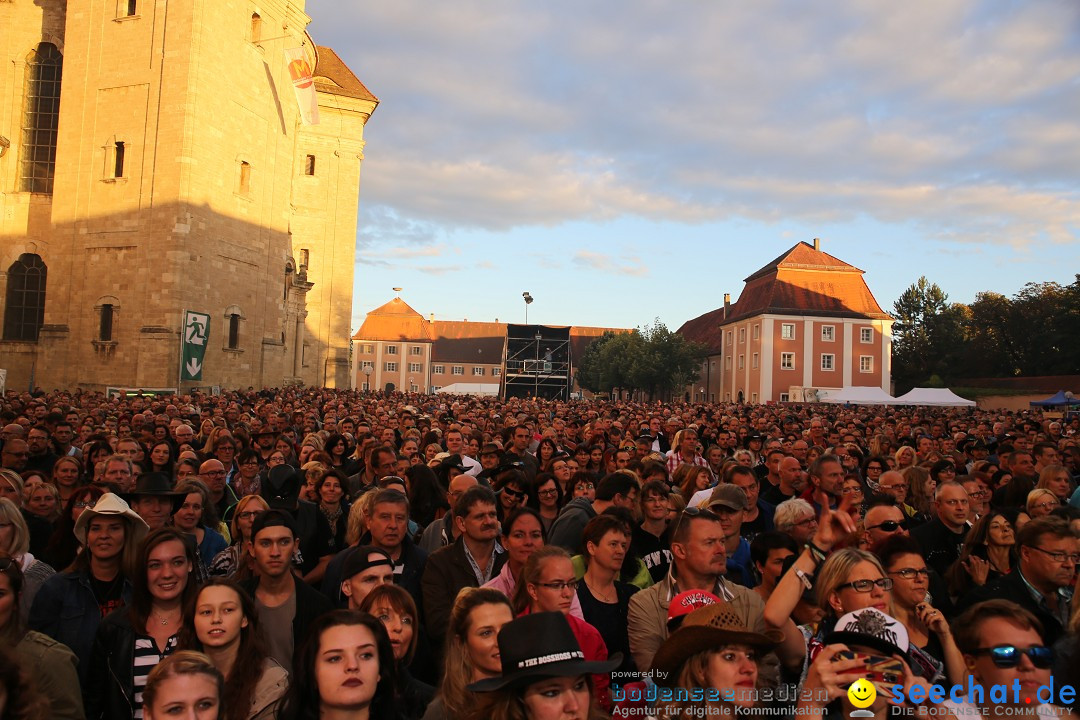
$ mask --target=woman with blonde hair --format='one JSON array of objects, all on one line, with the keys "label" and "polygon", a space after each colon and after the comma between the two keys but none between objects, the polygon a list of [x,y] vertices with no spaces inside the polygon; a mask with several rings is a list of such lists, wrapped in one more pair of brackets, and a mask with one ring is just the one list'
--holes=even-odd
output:
[{"label": "woman with blonde hair", "polygon": [[895,453],[894,457],[896,464],[895,469],[901,471],[916,464],[917,460],[915,449],[910,446],[905,445],[898,448]]},{"label": "woman with blonde hair", "polygon": [[60,503],[66,502],[81,484],[82,466],[78,459],[71,456],[63,456],[57,460],[53,466],[51,476],[51,482],[58,491]]},{"label": "woman with blonde hair", "polygon": [[449,617],[443,676],[436,696],[423,716],[423,720],[462,720],[478,703],[478,696],[467,689],[467,685],[487,678],[496,677],[501,673],[500,657],[497,637],[501,628],[513,620],[513,612],[509,601],[504,594],[492,588],[466,588],[458,593]]},{"label": "woman with blonde hair", "polygon": [[1029,491],[1026,502],[1026,510],[1031,519],[1047,516],[1057,508],[1061,506],[1061,502],[1055,494],[1050,490],[1042,488],[1037,488]]},{"label": "woman with blonde hair", "polygon": [[8,556],[18,563],[23,576],[22,587],[21,618],[23,623],[28,621],[31,606],[38,591],[48,578],[56,574],[56,570],[49,565],[37,559],[29,552],[30,532],[21,512],[12,501],[6,498],[0,498],[0,553]]},{"label": "woman with blonde hair", "polygon": [[1063,465],[1055,464],[1045,467],[1040,473],[1036,488],[1050,490],[1056,497],[1061,505],[1068,502],[1073,492],[1073,484],[1068,470]]},{"label": "woman with blonde hair", "polygon": [[251,528],[258,513],[268,510],[269,506],[265,499],[258,495],[245,495],[234,507],[230,530],[232,544],[217,553],[209,564],[208,571],[209,575],[243,579],[250,577],[252,568],[252,558],[248,550],[251,540]]}]

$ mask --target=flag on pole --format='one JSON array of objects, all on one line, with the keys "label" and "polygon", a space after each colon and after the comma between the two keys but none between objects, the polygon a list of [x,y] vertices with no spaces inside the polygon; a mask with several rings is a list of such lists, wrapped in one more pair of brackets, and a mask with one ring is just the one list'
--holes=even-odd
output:
[{"label": "flag on pole", "polygon": [[203,363],[208,340],[210,319],[210,315],[191,311],[185,311],[182,340],[181,381],[197,381],[202,379]]},{"label": "flag on pole", "polygon": [[313,74],[304,49],[300,48],[289,48],[284,50],[290,76],[303,125],[319,125],[319,115],[317,97],[313,82]]}]

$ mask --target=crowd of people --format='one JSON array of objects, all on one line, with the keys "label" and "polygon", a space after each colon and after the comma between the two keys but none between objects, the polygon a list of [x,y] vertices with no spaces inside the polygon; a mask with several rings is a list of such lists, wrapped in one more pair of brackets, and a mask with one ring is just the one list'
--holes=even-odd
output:
[{"label": "crowd of people", "polygon": [[[1080,683],[1080,612],[1073,602],[1080,551],[1080,419],[975,409],[661,403],[428,396],[291,388],[216,395],[107,397],[95,392],[7,393],[0,403],[0,716],[7,718],[356,718],[418,720],[596,720],[613,715],[658,718],[740,714],[845,716],[856,708],[880,719],[894,713],[1071,715]],[[868,709],[847,692],[860,677],[877,687]]]}]

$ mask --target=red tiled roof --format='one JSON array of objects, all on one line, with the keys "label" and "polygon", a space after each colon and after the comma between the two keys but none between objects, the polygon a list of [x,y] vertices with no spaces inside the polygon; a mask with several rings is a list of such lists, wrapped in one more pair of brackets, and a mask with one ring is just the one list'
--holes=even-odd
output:
[{"label": "red tiled roof", "polygon": [[723,307],[685,322],[678,332],[688,339],[705,345],[712,352],[720,352],[722,345],[722,326],[751,316],[768,313],[806,316],[892,319],[881,308],[865,283],[862,270],[823,252],[806,243],[799,243],[746,279],[746,284],[737,302],[730,306],[725,319]]},{"label": "red tiled roof", "polygon": [[312,75],[318,90],[334,94],[368,100],[378,103],[378,100],[355,75],[333,49],[325,46],[317,46],[317,63]]},{"label": "red tiled roof", "polygon": [[506,333],[506,323],[458,321],[435,321],[433,330],[434,344],[432,350],[432,361],[439,362],[469,363],[482,364],[501,364]]},{"label": "red tiled roof", "polygon": [[354,340],[411,341],[431,342],[432,338],[430,325],[423,317],[400,298],[396,298],[368,313],[364,322],[353,338]]}]

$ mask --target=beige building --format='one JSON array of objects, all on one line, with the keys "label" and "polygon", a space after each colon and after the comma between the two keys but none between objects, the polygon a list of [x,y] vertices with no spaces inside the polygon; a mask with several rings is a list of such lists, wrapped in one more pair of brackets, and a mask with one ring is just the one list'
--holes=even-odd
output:
[{"label": "beige building", "polygon": [[730,304],[730,295],[724,295],[724,306],[686,322],[678,331],[688,339],[703,344],[708,350],[698,379],[685,393],[695,401],[752,403],[816,401],[818,391],[855,387],[879,387],[887,393],[891,390],[892,317],[882,310],[865,282],[863,271],[822,251],[818,239],[812,244],[801,242],[747,278],[738,302]]},{"label": "beige building", "polygon": [[[297,383],[344,387],[350,385],[349,338],[359,187],[365,124],[379,102],[330,48],[317,47],[308,34],[303,0],[6,0],[0,4],[0,292],[5,301],[0,367],[9,369],[8,388],[24,388],[32,381],[44,388],[177,387],[179,373],[180,331],[184,309],[210,314],[211,324],[202,380],[188,386],[258,387]],[[320,124],[302,125],[284,50],[301,47],[314,73]]]}]

